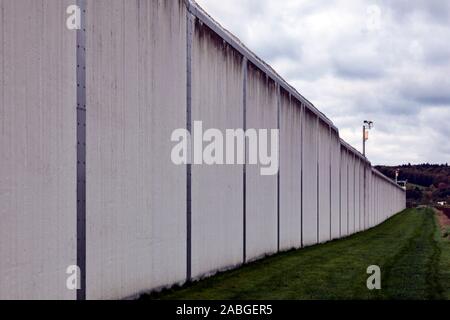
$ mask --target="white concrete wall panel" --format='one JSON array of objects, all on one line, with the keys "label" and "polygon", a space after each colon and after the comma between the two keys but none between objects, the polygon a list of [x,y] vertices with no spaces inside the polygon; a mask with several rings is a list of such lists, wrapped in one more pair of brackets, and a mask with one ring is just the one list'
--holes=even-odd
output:
[{"label": "white concrete wall panel", "polygon": [[348,189],[348,152],[346,148],[342,147],[340,149],[340,228],[341,236],[345,236],[349,234],[348,231]]},{"label": "white concrete wall panel", "polygon": [[76,58],[75,54],[76,34],[66,29],[63,14],[71,1],[62,0],[0,0],[0,197],[0,299],[75,299],[75,292],[66,288],[66,267],[76,264],[76,76],[75,72]]},{"label": "white concrete wall panel", "polygon": [[121,298],[154,288],[184,281],[186,274],[186,167],[173,164],[170,157],[172,148],[175,144],[170,141],[173,130],[186,127],[186,11],[182,1],[163,1],[94,0],[87,3],[87,171],[87,254],[87,299],[108,299]]},{"label": "white concrete wall panel", "polygon": [[381,202],[380,199],[381,196],[380,191],[380,184],[381,182],[379,177],[377,175],[376,182],[376,193],[375,197],[376,201],[376,224],[378,224],[381,222],[380,207]]},{"label": "white concrete wall panel", "polygon": [[375,174],[372,174],[373,181],[372,198],[372,223],[374,227],[377,223],[377,197],[377,178]]},{"label": "white concrete wall panel", "polygon": [[330,149],[331,151],[331,238],[336,239],[340,237],[340,225],[341,221],[340,212],[340,172],[340,143],[338,134],[332,130],[331,137],[331,145]]},{"label": "white concrete wall panel", "polygon": [[382,188],[381,186],[382,192],[382,209],[383,221],[385,221],[389,215],[389,199],[387,195],[387,192],[385,191],[388,186],[386,182],[382,180]]},{"label": "white concrete wall panel", "polygon": [[374,225],[374,178],[371,168],[370,171],[370,179],[369,198],[369,225],[371,229]]},{"label": "white concrete wall panel", "polygon": [[367,169],[367,188],[366,192],[367,196],[366,200],[367,208],[366,229],[370,229],[372,226],[372,188],[373,182],[371,170],[368,166]]},{"label": "white concrete wall panel", "polygon": [[319,200],[319,242],[325,242],[331,239],[331,189],[330,191],[331,183],[331,165],[330,161],[331,155],[331,134],[329,126],[321,121],[319,123],[319,175],[319,190],[318,194]]},{"label": "white concrete wall panel", "polygon": [[383,184],[383,181],[380,177],[378,180],[378,193],[377,197],[378,203],[378,223],[382,223],[384,220],[384,214],[383,210],[384,206]]},{"label": "white concrete wall panel", "polygon": [[300,103],[293,99],[290,99],[288,94],[282,90],[280,96],[281,100],[280,117],[280,249],[282,250],[301,247],[301,147],[301,120],[302,112]]},{"label": "white concrete wall panel", "polygon": [[368,169],[367,172],[367,215],[366,228],[369,229],[372,227],[372,186],[373,182],[372,181],[372,175],[370,171]]},{"label": "white concrete wall panel", "polygon": [[318,240],[318,167],[318,121],[317,117],[309,111],[304,112],[303,131],[303,172],[302,176],[303,180],[302,228],[302,241],[305,246],[316,244]]},{"label": "white concrete wall panel", "polygon": [[379,177],[377,180],[377,207],[378,223],[380,223],[383,221],[382,212],[383,201],[381,189],[382,189],[382,181]]},{"label": "white concrete wall panel", "polygon": [[378,179],[376,175],[374,173],[373,177],[374,179],[374,188],[373,192],[374,196],[374,224],[377,225],[378,223],[378,185]]},{"label": "white concrete wall panel", "polygon": [[348,212],[348,225],[349,231],[348,229],[349,234],[353,234],[355,231],[355,155],[352,151],[350,154],[349,152],[348,163],[348,207],[349,205]]},{"label": "white concrete wall panel", "polygon": [[355,197],[354,201],[355,209],[355,216],[354,220],[355,222],[354,227],[354,231],[355,233],[360,231],[360,218],[361,214],[360,201],[360,193],[361,189],[360,180],[360,170],[361,162],[360,160],[357,156],[355,159],[355,163],[354,167],[355,171]]},{"label": "white concrete wall panel", "polygon": [[361,231],[365,230],[365,213],[366,215],[365,206],[365,199],[364,201],[366,187],[365,182],[364,174],[365,170],[365,164],[361,159],[359,171],[360,189],[359,198],[360,206],[360,222],[359,227]]},{"label": "white concrete wall panel", "polygon": [[[262,166],[258,165],[247,165],[246,172],[246,254],[247,260],[252,260],[265,254],[275,253],[277,249],[278,237],[277,231],[278,227],[277,222],[278,218],[277,207],[277,175],[270,175],[262,176],[260,170]],[[246,121],[247,125],[247,129],[265,129],[269,130],[278,128],[278,110],[277,89],[274,82],[267,77],[264,73],[250,63],[248,64]],[[248,150],[249,145],[247,145],[247,154]]]},{"label": "white concrete wall panel", "polygon": [[371,186],[371,227],[374,227],[376,224],[376,214],[375,209],[376,197],[375,199],[376,178],[371,169],[371,177],[372,181]]},{"label": "white concrete wall panel", "polygon": [[378,201],[377,197],[378,195],[377,191],[378,185],[378,180],[376,175],[374,174],[372,174],[373,180],[373,188],[372,192],[373,198],[372,203],[373,201],[373,224],[374,226],[378,224],[378,220],[377,211],[378,205],[377,207]]},{"label": "white concrete wall panel", "polygon": [[[240,264],[243,257],[243,165],[202,165],[192,165],[192,274],[194,278],[211,272]],[[204,131],[213,128],[225,133],[227,129],[242,129],[244,124],[243,97],[243,57],[223,41],[206,26],[196,23],[193,40],[192,71],[192,121],[202,121]]]}]

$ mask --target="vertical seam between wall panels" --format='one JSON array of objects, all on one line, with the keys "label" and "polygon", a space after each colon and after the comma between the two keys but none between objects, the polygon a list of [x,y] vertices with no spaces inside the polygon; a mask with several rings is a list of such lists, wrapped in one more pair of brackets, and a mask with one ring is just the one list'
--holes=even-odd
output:
[{"label": "vertical seam between wall panels", "polygon": [[247,140],[245,136],[245,133],[247,129],[247,114],[246,110],[247,106],[247,76],[248,60],[244,55],[243,60],[243,120],[244,142],[244,159],[245,159],[243,167],[243,263],[247,262],[246,261],[246,177],[247,155]]},{"label": "vertical seam between wall panels", "polygon": [[[192,276],[192,266],[191,262],[192,260],[192,163],[192,159],[188,158],[188,162],[186,166],[186,239],[186,277],[187,281],[190,281]],[[187,10],[187,51],[186,53],[187,61],[186,75],[187,79],[186,114],[186,129],[192,136],[192,69],[192,54],[193,32],[193,15]],[[191,153],[190,156],[192,158]]]},{"label": "vertical seam between wall panels", "polygon": [[281,152],[281,146],[280,142],[281,138],[280,122],[281,94],[279,85],[277,85],[277,126],[279,134],[278,135],[278,147],[279,145],[278,154],[278,163],[277,184],[277,250],[279,253],[280,249],[280,184],[281,156],[280,158]]},{"label": "vertical seam between wall panels", "polygon": [[319,196],[320,188],[320,165],[319,160],[320,154],[319,150],[321,141],[319,136],[320,132],[319,127],[320,129],[320,121],[319,117],[317,117],[316,126],[316,155],[317,177],[317,188],[316,192],[317,210],[317,243],[321,242],[320,241],[320,226],[319,228],[320,220],[320,200]]},{"label": "vertical seam between wall panels", "polygon": [[349,203],[350,205],[349,196],[349,158],[349,152],[350,151],[346,150],[346,154],[347,170],[346,169],[347,175],[347,180],[346,178],[347,186],[347,193],[346,191],[347,199],[347,235],[349,235],[350,234],[349,229]]},{"label": "vertical seam between wall panels", "polygon": [[81,17],[81,28],[76,31],[76,69],[77,87],[76,91],[77,107],[77,170],[77,186],[76,190],[77,198],[77,265],[80,271],[80,285],[77,291],[77,300],[86,300],[86,130],[87,109],[86,92],[86,5],[85,0],[77,0],[77,4],[80,9]]}]

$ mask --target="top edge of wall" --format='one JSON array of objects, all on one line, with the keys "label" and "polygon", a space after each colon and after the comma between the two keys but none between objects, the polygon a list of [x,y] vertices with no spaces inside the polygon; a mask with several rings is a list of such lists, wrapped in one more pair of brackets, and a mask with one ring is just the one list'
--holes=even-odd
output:
[{"label": "top edge of wall", "polygon": [[353,153],[357,156],[364,162],[371,166],[372,171],[377,175],[383,179],[397,187],[402,190],[404,190],[402,187],[397,184],[391,179],[373,167],[372,166],[369,160],[365,157],[357,150],[352,146],[346,142],[342,139],[340,139],[341,146],[345,148],[349,151]]},{"label": "top edge of wall", "polygon": [[360,152],[355,148],[341,138],[340,137],[340,141],[341,145],[349,151],[353,153],[358,157],[364,162],[365,162],[370,165],[371,165],[370,161],[365,157],[363,156],[361,152]]}]

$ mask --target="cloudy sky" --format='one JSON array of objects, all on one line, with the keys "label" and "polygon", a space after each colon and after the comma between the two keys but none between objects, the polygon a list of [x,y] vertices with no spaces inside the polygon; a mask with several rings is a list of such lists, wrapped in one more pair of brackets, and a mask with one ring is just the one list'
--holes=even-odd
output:
[{"label": "cloudy sky", "polygon": [[361,151],[361,125],[364,118],[376,122],[371,134],[367,154],[373,164],[390,164],[431,162],[436,163],[450,162],[450,2],[446,0],[377,0],[371,1],[343,0],[196,0],[200,5],[222,25],[237,36],[253,51],[268,63],[293,86],[331,119],[338,127],[343,138]]}]

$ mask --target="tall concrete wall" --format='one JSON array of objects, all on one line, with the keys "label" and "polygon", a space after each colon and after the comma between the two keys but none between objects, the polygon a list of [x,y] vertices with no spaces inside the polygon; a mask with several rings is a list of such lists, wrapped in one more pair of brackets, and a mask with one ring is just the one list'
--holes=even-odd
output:
[{"label": "tall concrete wall", "polygon": [[[73,2],[57,0],[1,0],[0,75],[1,162],[0,171],[0,299],[76,299],[76,292],[66,288],[67,267],[85,259],[86,285],[82,287],[87,299],[116,299],[199,278],[279,251],[307,246],[350,235],[379,224],[405,207],[405,192],[390,180],[375,170],[361,154],[339,138],[338,128],[270,68],[190,1],[85,0],[82,31],[70,31],[65,26],[65,10]],[[279,174],[261,176],[261,165],[176,165],[171,160],[173,131],[182,128],[193,131],[194,121],[202,121],[203,129],[280,129]],[[86,208],[77,186],[85,179],[86,183]],[[86,171],[78,170],[85,163],[77,163],[84,154],[83,144],[86,148]],[[86,106],[86,128],[77,118]],[[79,47],[79,34],[86,37],[86,48]],[[247,161],[251,145],[246,143]],[[86,84],[78,82],[86,76]],[[31,9],[35,14],[24,16]]]},{"label": "tall concrete wall", "polygon": [[318,171],[318,193],[319,197],[318,206],[318,232],[319,242],[324,242],[331,239],[331,179],[331,130],[329,126],[321,121],[320,120],[318,132],[319,139],[318,146],[318,160],[319,164]]}]

